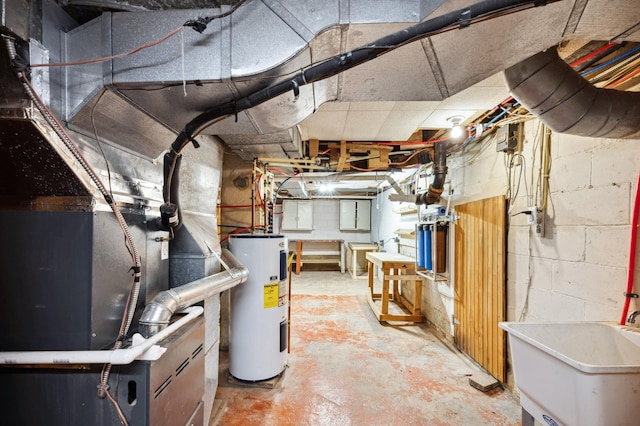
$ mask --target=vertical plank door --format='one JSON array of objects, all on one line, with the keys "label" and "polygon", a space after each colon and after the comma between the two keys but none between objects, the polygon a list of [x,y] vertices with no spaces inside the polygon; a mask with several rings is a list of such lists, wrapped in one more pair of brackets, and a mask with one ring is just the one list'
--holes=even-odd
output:
[{"label": "vertical plank door", "polygon": [[505,382],[506,348],[506,337],[503,330],[498,327],[498,323],[506,318],[505,276],[506,252],[506,207],[504,195],[456,206],[456,213],[459,217],[455,224],[454,251],[455,249],[454,284],[455,297],[454,306],[454,316],[458,322],[454,329],[454,337],[457,347],[470,356],[498,380]]}]

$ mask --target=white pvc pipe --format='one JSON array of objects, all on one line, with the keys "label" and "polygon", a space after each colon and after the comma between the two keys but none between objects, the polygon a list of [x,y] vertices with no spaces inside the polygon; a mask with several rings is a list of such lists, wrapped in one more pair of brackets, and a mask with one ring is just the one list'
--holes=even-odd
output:
[{"label": "white pvc pipe", "polygon": [[0,364],[14,365],[31,364],[51,364],[55,365],[64,364],[103,364],[124,365],[129,364],[140,357],[148,350],[157,343],[174,333],[189,322],[201,315],[205,310],[199,306],[192,306],[183,311],[186,315],[169,326],[141,343],[126,349],[85,351],[34,351],[12,352],[0,352]]}]

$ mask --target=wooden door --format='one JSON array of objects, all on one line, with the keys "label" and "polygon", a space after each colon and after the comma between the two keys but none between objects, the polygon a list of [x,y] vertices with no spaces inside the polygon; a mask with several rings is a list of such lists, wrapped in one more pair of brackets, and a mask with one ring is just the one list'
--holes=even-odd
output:
[{"label": "wooden door", "polygon": [[454,315],[458,323],[454,326],[454,338],[457,346],[475,360],[499,381],[505,382],[506,348],[506,336],[503,330],[498,327],[498,323],[506,318],[505,276],[506,250],[506,208],[504,195],[461,205],[456,207],[456,214],[460,217],[455,223],[454,251],[455,249],[454,284],[455,295]]}]

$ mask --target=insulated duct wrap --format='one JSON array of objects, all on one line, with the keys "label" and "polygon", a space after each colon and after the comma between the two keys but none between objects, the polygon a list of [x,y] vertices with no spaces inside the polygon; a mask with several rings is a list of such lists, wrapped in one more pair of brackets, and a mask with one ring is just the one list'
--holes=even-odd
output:
[{"label": "insulated duct wrap", "polygon": [[524,106],[555,132],[581,136],[608,138],[633,139],[640,138],[640,93],[597,88],[577,73],[563,60],[558,55],[556,49],[547,49],[505,70],[504,76],[507,87],[513,96]]}]

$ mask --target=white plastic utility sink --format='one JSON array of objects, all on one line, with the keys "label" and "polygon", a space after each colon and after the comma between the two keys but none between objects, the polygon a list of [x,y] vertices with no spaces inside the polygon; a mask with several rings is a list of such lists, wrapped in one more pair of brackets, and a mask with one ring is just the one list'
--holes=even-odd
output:
[{"label": "white plastic utility sink", "polygon": [[577,426],[589,426],[640,425],[640,330],[605,322],[543,322],[535,323],[501,322],[500,327],[508,332],[516,384],[521,392],[521,407],[544,425]]}]

